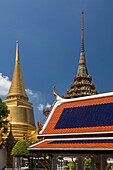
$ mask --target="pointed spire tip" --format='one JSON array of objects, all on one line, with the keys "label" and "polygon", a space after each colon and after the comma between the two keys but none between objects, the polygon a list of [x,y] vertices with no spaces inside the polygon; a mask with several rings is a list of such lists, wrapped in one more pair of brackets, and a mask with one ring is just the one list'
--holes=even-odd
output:
[{"label": "pointed spire tip", "polygon": [[83,15],[84,13],[82,8],[82,31],[81,44],[81,52],[84,52],[84,47],[83,34],[83,28],[84,30],[83,25]]},{"label": "pointed spire tip", "polygon": [[16,61],[19,61],[19,52],[18,45],[18,41],[16,41]]}]

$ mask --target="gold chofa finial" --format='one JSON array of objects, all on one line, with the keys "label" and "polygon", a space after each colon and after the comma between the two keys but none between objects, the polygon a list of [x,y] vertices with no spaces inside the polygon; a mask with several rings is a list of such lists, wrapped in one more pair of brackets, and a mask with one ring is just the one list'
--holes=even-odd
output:
[{"label": "gold chofa finial", "polygon": [[56,86],[54,86],[53,91],[54,96],[58,97],[56,96],[58,96],[55,91]]},{"label": "gold chofa finial", "polygon": [[18,41],[16,41],[16,61],[19,61],[19,52],[18,45]]}]

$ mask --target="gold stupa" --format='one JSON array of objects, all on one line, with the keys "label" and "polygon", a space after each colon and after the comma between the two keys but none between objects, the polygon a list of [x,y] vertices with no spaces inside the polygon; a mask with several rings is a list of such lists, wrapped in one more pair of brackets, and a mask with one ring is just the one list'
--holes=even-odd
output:
[{"label": "gold stupa", "polygon": [[16,58],[15,65],[12,82],[7,96],[7,100],[4,101],[8,107],[8,108],[10,111],[9,117],[8,118],[9,120],[12,119],[12,129],[13,135],[16,141],[17,140],[23,139],[23,135],[24,137],[28,131],[31,131],[36,129],[34,119],[34,114],[33,110],[32,103],[28,102],[29,99],[26,93],[23,82],[21,70],[20,65],[19,53],[18,46],[18,40],[16,43]]}]

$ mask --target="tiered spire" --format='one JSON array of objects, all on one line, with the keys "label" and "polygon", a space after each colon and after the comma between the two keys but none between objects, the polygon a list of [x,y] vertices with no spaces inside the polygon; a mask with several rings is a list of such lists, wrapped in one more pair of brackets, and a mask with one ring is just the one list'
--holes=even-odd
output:
[{"label": "tiered spire", "polygon": [[82,9],[82,28],[81,43],[81,48],[80,57],[78,69],[77,74],[78,75],[74,77],[74,84],[71,84],[70,86],[71,90],[69,92],[67,89],[66,96],[63,98],[72,98],[86,96],[90,95],[97,94],[97,90],[96,90],[94,85],[92,81],[91,83],[92,79],[90,75],[88,75],[88,71],[87,70],[85,57],[84,48],[84,36],[83,32],[84,34],[83,30],[84,32],[83,21],[83,15],[84,13]]},{"label": "tiered spire", "polygon": [[19,53],[18,44],[18,40],[16,43],[16,57],[15,66],[14,70],[13,77],[11,85],[9,92],[7,96],[8,99],[12,98],[16,98],[14,97],[21,99],[27,100],[28,102],[28,97],[25,90],[23,82],[21,70],[20,66]]},{"label": "tiered spire", "polygon": [[80,56],[79,65],[77,73],[77,76],[81,74],[85,76],[89,75],[88,74],[88,71],[87,70],[85,58],[84,47],[84,40],[83,29],[84,31],[83,24],[83,15],[84,13],[82,9],[82,30],[81,43],[81,51]]}]

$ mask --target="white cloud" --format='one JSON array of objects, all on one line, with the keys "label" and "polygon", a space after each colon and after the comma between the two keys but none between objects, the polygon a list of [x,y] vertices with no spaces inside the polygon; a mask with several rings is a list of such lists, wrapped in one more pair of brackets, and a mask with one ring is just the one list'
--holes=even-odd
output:
[{"label": "white cloud", "polygon": [[[3,76],[1,72],[0,75],[0,96],[5,97],[7,96],[5,95],[7,95],[11,85],[11,82],[8,76]],[[39,91],[37,92],[33,92],[32,90],[28,89],[26,89],[26,91],[29,97],[33,99],[34,98],[40,98],[41,95]]]},{"label": "white cloud", "polygon": [[39,106],[37,107],[39,111],[42,111],[44,107],[44,105],[43,104],[39,104]]},{"label": "white cloud", "polygon": [[10,82],[9,77],[1,75],[3,74],[1,72],[0,74],[0,96],[6,97],[6,96],[8,93],[11,83],[11,80]]},{"label": "white cloud", "polygon": [[38,92],[33,92],[32,90],[28,89],[26,89],[26,91],[29,97],[29,94],[31,98],[37,98],[39,96]]},{"label": "white cloud", "polygon": [[32,90],[28,89],[26,89],[26,91],[29,95],[33,95],[33,94]]},{"label": "white cloud", "polygon": [[52,106],[48,103],[47,102],[46,108],[50,108]]}]

